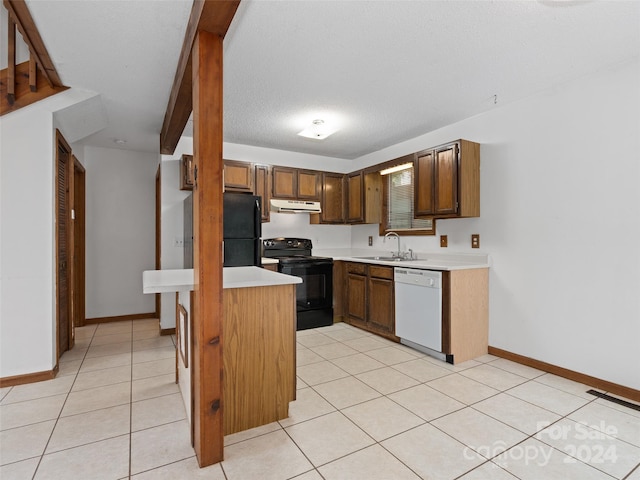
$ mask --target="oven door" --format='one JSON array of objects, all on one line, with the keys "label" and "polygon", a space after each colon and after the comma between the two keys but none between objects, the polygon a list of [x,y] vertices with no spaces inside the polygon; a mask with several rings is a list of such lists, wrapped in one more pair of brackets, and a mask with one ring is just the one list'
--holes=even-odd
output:
[{"label": "oven door", "polygon": [[331,308],[333,299],[332,284],[332,273],[333,267],[331,263],[325,263],[317,264],[302,262],[301,263],[285,264],[280,264],[279,267],[280,272],[286,274],[302,278],[303,282],[296,285],[296,299],[297,311],[302,311],[327,308]]}]

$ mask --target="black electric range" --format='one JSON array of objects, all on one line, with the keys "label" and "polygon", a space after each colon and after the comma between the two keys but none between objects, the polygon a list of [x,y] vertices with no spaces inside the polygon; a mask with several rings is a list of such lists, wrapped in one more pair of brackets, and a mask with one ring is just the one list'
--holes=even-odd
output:
[{"label": "black electric range", "polygon": [[303,282],[296,285],[297,330],[309,329],[333,324],[333,259],[329,257],[318,257],[312,255],[312,243],[311,239],[289,238],[279,237],[281,238],[263,239],[263,257],[278,259],[278,272],[302,278]]}]

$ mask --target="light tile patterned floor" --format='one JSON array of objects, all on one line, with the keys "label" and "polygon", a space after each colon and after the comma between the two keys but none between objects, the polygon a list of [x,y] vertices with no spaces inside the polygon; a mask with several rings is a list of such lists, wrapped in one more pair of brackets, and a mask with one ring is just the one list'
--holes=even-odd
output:
[{"label": "light tile patterned floor", "polygon": [[617,479],[640,480],[640,412],[586,394],[587,386],[489,355],[453,366],[345,324],[298,332],[298,399],[291,404],[289,419],[225,437],[225,462],[205,469],[197,468],[182,400],[174,380],[175,356],[174,338],[159,336],[157,320],[105,324],[77,329],[77,346],[61,358],[59,377],[47,382],[0,389],[0,479],[131,479],[296,480],[509,479]]}]

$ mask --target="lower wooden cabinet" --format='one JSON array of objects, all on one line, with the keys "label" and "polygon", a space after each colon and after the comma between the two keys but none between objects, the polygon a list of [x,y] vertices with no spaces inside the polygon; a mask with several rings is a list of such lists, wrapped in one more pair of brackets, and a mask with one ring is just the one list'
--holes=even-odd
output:
[{"label": "lower wooden cabinet", "polygon": [[[442,278],[442,352],[450,356],[451,360],[457,364],[488,353],[488,268],[448,271],[444,271]],[[381,265],[337,260],[334,264],[334,313],[337,319],[395,341],[401,341],[395,334],[395,305],[394,268]]]},{"label": "lower wooden cabinet", "polygon": [[262,267],[263,268],[266,270],[268,270],[276,272],[278,271],[278,264],[276,263],[272,263],[268,264],[263,264]]},{"label": "lower wooden cabinet", "polygon": [[395,313],[393,268],[370,265],[368,268],[369,272],[367,279],[368,305],[368,322],[374,329],[388,333],[395,334]]},{"label": "lower wooden cabinet", "polygon": [[344,268],[346,281],[345,306],[343,313],[343,317],[346,322],[356,326],[397,341],[395,334],[395,314],[393,268],[383,266],[352,262],[346,262]]}]

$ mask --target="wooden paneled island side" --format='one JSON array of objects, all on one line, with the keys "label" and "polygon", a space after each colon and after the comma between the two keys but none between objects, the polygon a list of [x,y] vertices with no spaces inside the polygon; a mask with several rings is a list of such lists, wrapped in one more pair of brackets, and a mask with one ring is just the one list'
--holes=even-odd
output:
[{"label": "wooden paneled island side", "polygon": [[[296,399],[296,313],[295,298],[296,284],[302,282],[300,278],[282,274],[255,267],[230,267],[223,270],[223,323],[222,327],[223,357],[223,433],[227,435],[273,422],[288,417],[289,402]],[[188,292],[196,288],[193,284],[193,270],[161,270],[143,272],[143,293],[178,292],[179,303],[190,317],[193,313]],[[192,420],[190,371],[191,361],[185,362],[177,352],[180,387],[190,421]],[[188,326],[184,339],[190,344],[189,353],[193,347],[191,328],[195,319],[191,318],[188,322],[177,322],[176,329],[180,331],[181,323]]]},{"label": "wooden paneled island side", "polygon": [[224,340],[223,357],[223,408],[224,434],[226,435],[273,422],[288,417],[289,402],[295,400],[296,390],[296,338],[295,285],[257,287],[225,289],[223,293],[223,336]]}]

